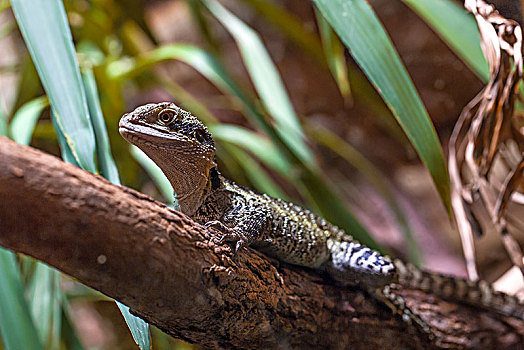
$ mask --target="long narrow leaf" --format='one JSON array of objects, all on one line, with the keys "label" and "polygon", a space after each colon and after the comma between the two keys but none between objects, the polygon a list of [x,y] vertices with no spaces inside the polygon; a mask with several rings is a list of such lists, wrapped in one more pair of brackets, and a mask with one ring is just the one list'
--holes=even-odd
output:
[{"label": "long narrow leaf", "polygon": [[321,65],[325,65],[325,60],[322,54],[322,47],[314,30],[310,28],[306,29],[306,27],[299,17],[283,8],[276,2],[264,0],[243,0],[250,5],[268,21],[271,22],[284,34],[293,42],[304,49],[308,54],[310,56],[316,59]]},{"label": "long narrow leaf", "polygon": [[342,96],[345,98],[351,97],[351,90],[348,75],[347,65],[343,46],[331,27],[321,14],[316,9],[315,13],[320,34],[322,41],[323,50],[330,70],[338,86]]},{"label": "long narrow leaf", "polygon": [[[27,292],[29,299],[30,310],[38,333],[40,342],[50,349],[58,348],[60,343],[61,315],[61,307],[59,301],[61,298],[61,292],[59,288],[59,272],[40,262],[35,262],[33,271],[28,284]],[[43,109],[49,105],[48,99],[44,96],[36,99],[25,104],[16,112],[10,126],[10,133],[13,139],[19,143],[24,145],[28,145],[30,141],[37,121]]]},{"label": "long narrow leaf", "polygon": [[309,201],[313,208],[327,219],[345,230],[367,245],[376,249],[381,249],[365,229],[352,214],[334,190],[311,168],[311,164],[298,163],[289,156],[290,152],[265,119],[263,115],[254,104],[231,78],[219,62],[206,52],[194,46],[177,44],[179,45],[168,45],[152,50],[135,60],[127,61],[122,60],[114,61],[107,67],[108,75],[114,79],[123,80],[152,67],[159,62],[172,59],[180,60],[192,66],[225,93],[237,97],[241,103],[247,116],[269,136],[272,142],[279,145],[279,151],[285,153],[286,160],[293,169],[288,173],[297,184],[300,191]]},{"label": "long narrow leaf", "polygon": [[364,0],[314,0],[318,7],[350,51],[352,55],[379,92],[408,136],[431,175],[441,198],[447,210],[451,214],[449,179],[445,164],[441,147],[434,128],[415,88],[388,36],[368,3]]},{"label": "long narrow leaf", "polygon": [[174,44],[159,47],[148,52],[133,60],[116,60],[107,66],[107,75],[116,80],[120,80],[128,79],[152,67],[161,62],[169,60],[178,60],[184,62],[192,67],[209,80],[219,89],[227,95],[235,96],[241,104],[247,116],[258,126],[269,135],[274,136],[274,132],[259,109],[235,82],[218,60],[205,51],[195,46],[183,44]]},{"label": "long narrow leaf", "polygon": [[6,350],[26,349],[29,350],[39,350],[43,349],[39,341],[39,337],[29,311],[29,308],[25,299],[15,254],[12,252],[0,247],[0,289],[0,334],[2,338],[2,342]]},{"label": "long narrow leaf", "polygon": [[273,117],[275,121],[275,127],[281,138],[287,143],[290,148],[301,160],[304,164],[315,165],[316,161],[304,141],[304,134],[277,69],[257,33],[227,10],[215,0],[210,0],[205,2],[208,8],[229,32],[236,41],[247,69],[257,91],[266,109]]},{"label": "long narrow leaf", "polygon": [[[117,168],[111,153],[107,131],[99,100],[94,74],[90,69],[85,69],[82,75],[91,120],[95,136],[98,165],[101,175],[114,184],[120,184]],[[141,349],[150,349],[151,345],[149,326],[145,321],[131,314],[128,307],[117,301],[117,305],[123,316],[132,334],[134,340]]]},{"label": "long narrow leaf", "polygon": [[115,184],[120,184],[117,167],[116,166],[111,153],[107,131],[103,115],[100,104],[94,75],[92,71],[87,69],[82,72],[82,77],[86,95],[88,107],[95,136],[96,150],[99,171],[102,176]]},{"label": "long narrow leaf", "polygon": [[289,164],[282,156],[270,141],[246,129],[239,126],[221,124],[223,125],[213,125],[209,127],[210,130],[215,139],[232,143],[240,146],[256,155],[260,159],[269,167],[274,169],[284,175],[288,174],[290,170]]},{"label": "long narrow leaf", "polygon": [[[70,31],[62,1],[52,0],[41,2],[36,2],[25,0],[13,0],[12,4],[15,15],[42,82],[50,100],[53,111],[53,120],[62,148],[63,158],[73,161],[86,170],[96,173],[94,158],[95,152],[95,137],[91,122],[83,83],[80,74]],[[111,164],[112,160],[108,151],[106,135],[101,119],[98,102],[94,102],[96,93],[93,89],[93,85],[88,80],[87,84],[90,89],[91,107],[98,114],[96,123],[99,133],[99,143],[101,147],[99,157],[107,175],[118,181],[117,173]],[[131,315],[126,307],[118,304],[136,340],[143,349],[150,348],[150,342],[147,324]]]},{"label": "long narrow leaf", "polygon": [[74,155],[71,149],[66,137],[65,137],[57,123],[57,119],[56,118],[52,118],[52,123],[57,136],[58,142],[60,146],[61,154],[62,159],[67,162],[73,164],[78,167],[80,167],[80,165]]},{"label": "long narrow leaf", "polygon": [[358,151],[334,133],[323,127],[318,125],[312,126],[308,125],[307,130],[308,134],[320,144],[324,145],[343,158],[363,175],[366,180],[370,182],[382,197],[390,208],[402,230],[407,244],[407,250],[410,262],[417,266],[421,266],[422,260],[419,247],[416,241],[407,219],[402,210],[396,201],[393,193],[383,174],[367,159]]},{"label": "long narrow leaf", "polygon": [[[34,262],[35,267],[31,275],[27,292],[29,297],[29,307],[38,335],[41,344],[45,344],[45,348],[58,348],[60,343],[61,312],[60,305],[57,301],[61,296],[61,292],[59,289],[59,272],[40,262]],[[10,126],[10,132],[12,139],[23,145],[29,145],[37,121],[43,109],[49,105],[48,99],[44,96],[29,102],[22,106],[15,114]],[[33,259],[27,258],[27,262]]]},{"label": "long narrow leaf", "polygon": [[68,143],[73,155],[81,167],[92,172],[96,172],[94,160],[95,140],[89,119],[89,115],[71,34],[62,1],[56,0],[41,1],[23,0],[11,0],[12,9],[27,46],[54,111],[53,115]]},{"label": "long narrow leaf", "polygon": [[147,350],[151,349],[151,339],[150,335],[149,326],[145,321],[136,316],[131,314],[129,307],[117,301],[116,303],[126,322],[132,334],[134,340],[137,344],[142,350]]},{"label": "long narrow leaf", "polygon": [[236,159],[241,165],[246,175],[253,184],[255,189],[261,192],[269,195],[275,198],[286,199],[283,193],[262,167],[246,152],[235,146],[229,145],[228,150]]},{"label": "long narrow leaf", "polygon": [[33,132],[38,119],[42,112],[49,104],[48,98],[44,96],[33,100],[23,105],[14,115],[10,125],[10,132],[11,138],[20,144],[27,145],[30,143]]},{"label": "long narrow leaf", "polygon": [[489,79],[489,68],[480,46],[480,35],[474,17],[461,6],[454,2],[449,0],[401,0],[407,5],[430,25],[433,29],[481,79],[486,83]]},{"label": "long narrow leaf", "polygon": [[29,300],[32,315],[39,334],[40,341],[44,344],[47,349],[55,349],[59,348],[60,341],[61,321],[61,314],[62,316],[61,305],[62,295],[59,284],[60,274],[57,270],[53,269],[41,262],[37,262],[34,271],[28,283],[27,293]]}]

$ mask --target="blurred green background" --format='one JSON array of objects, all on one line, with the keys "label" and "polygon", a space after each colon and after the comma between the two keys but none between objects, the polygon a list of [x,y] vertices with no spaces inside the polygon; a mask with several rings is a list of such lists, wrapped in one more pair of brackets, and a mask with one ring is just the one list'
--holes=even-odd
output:
[{"label": "blurred green background", "polygon": [[[78,166],[172,204],[174,194],[159,169],[137,149],[131,147],[118,135],[119,116],[144,103],[173,101],[207,123],[216,140],[219,165],[224,175],[259,191],[304,205],[335,223],[367,245],[412,262],[449,273],[464,274],[456,233],[449,220],[449,182],[440,141],[445,144],[457,115],[488,78],[488,70],[480,48],[476,24],[459,3],[449,0],[314,0],[246,0],[242,1],[188,0],[78,0],[58,1],[2,0],[0,10],[0,134],[60,156]],[[136,349],[136,344],[111,300],[32,259],[0,249],[0,303],[0,334],[3,349]],[[136,342],[143,348],[151,346],[147,326],[119,305]],[[153,328],[153,349],[191,348]]]}]

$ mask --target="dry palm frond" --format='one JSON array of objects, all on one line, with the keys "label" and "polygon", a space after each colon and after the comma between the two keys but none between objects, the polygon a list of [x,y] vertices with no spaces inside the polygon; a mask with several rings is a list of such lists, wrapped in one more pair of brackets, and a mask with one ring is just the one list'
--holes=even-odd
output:
[{"label": "dry palm frond", "polygon": [[[474,14],[480,31],[482,49],[490,67],[490,81],[480,93],[465,107],[456,124],[449,143],[449,169],[452,185],[452,205],[462,241],[469,277],[474,280],[479,278],[475,262],[474,233],[479,237],[488,225],[500,233],[504,245],[513,263],[524,272],[522,250],[510,232],[524,232],[524,195],[522,191],[524,176],[524,131],[523,124],[515,110],[519,87],[522,77],[522,31],[517,22],[504,18],[490,5],[481,0],[465,0],[465,7]],[[480,219],[487,216],[487,220]]]}]

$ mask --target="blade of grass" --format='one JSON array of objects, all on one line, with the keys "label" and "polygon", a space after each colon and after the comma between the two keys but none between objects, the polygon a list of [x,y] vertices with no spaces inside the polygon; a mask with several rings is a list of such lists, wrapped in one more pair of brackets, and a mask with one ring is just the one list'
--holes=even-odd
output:
[{"label": "blade of grass", "polygon": [[314,31],[315,30],[307,30],[299,18],[289,11],[288,11],[271,1],[263,0],[243,0],[250,5],[268,21],[271,22],[284,34],[293,42],[299,46],[307,52],[309,56],[315,58],[321,65],[325,65],[325,59],[322,54],[322,47]]},{"label": "blade of grass", "polygon": [[433,29],[443,40],[477,75],[484,82],[489,81],[489,67],[480,46],[480,35],[474,17],[461,6],[454,2],[449,0],[401,0],[408,6],[433,28]]},{"label": "blade of grass", "polygon": [[275,128],[281,138],[302,162],[314,168],[317,163],[304,141],[304,134],[277,69],[264,46],[258,34],[216,1],[210,0],[205,2],[208,8],[234,38],[240,51],[245,65],[264,106],[270,115],[274,118]]},{"label": "blade of grass", "polygon": [[11,114],[15,111],[19,109],[22,105],[45,93],[43,90],[35,67],[30,56],[31,55],[26,55],[21,61],[20,65],[19,78],[16,88],[17,93],[15,102],[12,106]]},{"label": "blade of grass", "polygon": [[368,3],[364,0],[345,1],[341,0],[314,0],[317,6],[345,44],[356,61],[379,92],[414,146],[423,162],[429,170],[438,192],[447,211],[451,216],[449,178],[443,156],[442,149],[434,128],[415,88],[401,61],[399,56],[384,29]]},{"label": "blade of grass", "polygon": [[87,102],[95,137],[97,159],[99,172],[103,177],[115,184],[120,184],[118,171],[111,153],[107,131],[98,95],[95,78],[92,70],[86,68],[82,73],[82,78],[86,94]]},{"label": "blade of grass", "polygon": [[149,325],[144,321],[138,317],[131,314],[130,308],[120,302],[116,301],[116,303],[125,320],[127,325],[131,332],[134,340],[137,345],[143,350],[147,350],[151,349],[151,340],[149,328]]},{"label": "blade of grass", "polygon": [[219,52],[220,46],[215,38],[216,34],[212,31],[204,15],[203,6],[201,0],[186,0],[187,5],[188,4],[193,20],[201,34],[209,46],[212,52]]},{"label": "blade of grass", "polygon": [[410,262],[417,266],[421,266],[422,260],[420,249],[416,241],[412,231],[402,210],[397,203],[388,183],[385,180],[385,175],[358,151],[333,132],[319,125],[307,125],[306,131],[316,142],[329,148],[340,156],[361,173],[373,186],[380,194],[386,202],[401,228],[407,243],[407,249]]},{"label": "blade of grass", "polygon": [[285,199],[286,198],[280,189],[268,175],[264,169],[246,152],[235,146],[230,144],[228,150],[230,153],[241,165],[247,177],[254,186],[256,190],[269,195],[275,198]]},{"label": "blade of grass", "polygon": [[73,164],[78,167],[80,167],[67,141],[67,139],[62,132],[62,131],[58,125],[57,126],[56,118],[51,118],[54,129],[57,136],[58,142],[60,146],[61,154],[62,159],[67,162]]},{"label": "blade of grass", "polygon": [[[95,152],[95,139],[90,117],[85,93],[64,8],[62,2],[57,0],[36,3],[26,0],[13,0],[12,5],[15,16],[51,103],[53,110],[53,120],[62,149],[64,158],[80,165],[83,169],[96,173],[94,158]],[[138,344],[144,349],[150,347],[149,333],[143,331],[149,327],[141,320],[130,314],[128,308],[118,304]],[[111,170],[107,154],[108,149],[103,146],[102,153],[102,161],[110,175],[114,177],[116,173]],[[91,107],[97,109],[98,105],[92,102]],[[99,129],[102,124],[98,123]],[[101,113],[97,116],[101,118]]]},{"label": "blade of grass", "polygon": [[107,75],[113,79],[120,81],[130,78],[146,70],[150,69],[160,62],[171,60],[178,60],[184,62],[192,67],[209,80],[219,89],[227,95],[237,97],[250,121],[252,121],[274,140],[278,137],[266,120],[265,116],[250,98],[243,91],[230,76],[223,66],[211,55],[198,47],[182,44],[174,44],[159,47],[148,52],[140,56],[136,59],[118,60],[111,63],[107,66]]},{"label": "blade of grass", "polygon": [[26,349],[29,350],[39,350],[44,349],[39,341],[39,337],[31,316],[28,305],[25,299],[22,284],[15,254],[3,248],[0,248],[0,281],[0,334],[2,338],[2,343],[6,350]]},{"label": "blade of grass", "polygon": [[[61,296],[61,292],[59,288],[59,272],[40,262],[34,261],[32,272],[29,279],[28,286],[26,291],[29,299],[29,308],[41,343],[45,344],[45,348],[55,349],[59,347],[60,341],[61,310],[58,301]],[[43,96],[25,104],[16,112],[10,126],[10,134],[14,140],[23,145],[29,145],[37,120],[43,109],[49,105],[47,97]],[[26,258],[26,265],[30,264],[30,258]]]},{"label": "blade of grass", "polygon": [[29,145],[35,127],[39,117],[44,109],[49,106],[49,102],[46,96],[43,96],[35,99],[23,105],[14,115],[10,124],[10,132],[11,138],[20,144],[25,145]]},{"label": "blade of grass", "polygon": [[324,55],[327,61],[330,70],[338,86],[342,96],[347,99],[351,97],[351,89],[348,76],[348,72],[346,60],[344,52],[344,47],[329,24],[318,10],[315,9],[316,18],[319,29]]},{"label": "blade of grass", "polygon": [[53,116],[65,137],[73,155],[81,167],[94,173],[96,170],[93,156],[95,147],[94,134],[89,119],[89,115],[73,44],[72,38],[63,4],[60,0],[41,1],[21,0],[12,0],[11,5],[17,22],[37,70],[54,112]]},{"label": "blade of grass", "polygon": [[[94,74],[91,70],[86,68],[82,74],[82,77],[85,90],[88,107],[95,136],[97,160],[101,175],[113,183],[119,185],[120,181],[117,168],[111,153],[107,131],[99,100]],[[129,308],[116,300],[117,305],[123,316],[132,334],[134,340],[141,349],[151,349],[151,342],[149,330],[149,325],[143,320],[131,314]]]},{"label": "blade of grass", "polygon": [[275,121],[275,128],[279,137],[299,160],[300,173],[299,178],[301,182],[300,191],[309,198],[311,204],[315,205],[320,213],[329,220],[342,227],[366,244],[376,249],[380,248],[366,230],[350,212],[325,179],[320,178],[316,161],[309,149],[305,144],[303,132],[277,70],[270,58],[258,34],[232,14],[215,0],[209,0],[204,3],[214,15],[230,33],[236,41],[249,74],[266,109],[273,117]]},{"label": "blade of grass", "polygon": [[254,154],[267,166],[277,171],[283,175],[289,174],[290,168],[289,163],[282,156],[274,146],[268,139],[264,138],[249,130],[239,126],[222,124],[209,126],[211,132],[215,139],[228,142],[242,147],[243,148],[248,150]]},{"label": "blade of grass", "polygon": [[317,213],[322,214],[325,218],[353,235],[363,243],[374,249],[380,249],[379,245],[375,242],[366,230],[351,213],[330,185],[325,183],[326,179],[321,178],[316,171],[311,169],[311,164],[302,164],[287,147],[267,122],[264,115],[259,109],[233,80],[222,66],[215,58],[199,48],[189,45],[167,45],[153,50],[133,60],[117,60],[108,65],[107,73],[112,79],[121,80],[130,78],[144,70],[152,68],[155,64],[167,60],[175,59],[185,62],[197,70],[226,94],[238,97],[247,116],[268,135],[279,151],[283,154],[291,169],[289,174],[303,195],[309,199],[310,204],[316,208]]},{"label": "blade of grass", "polygon": [[50,349],[58,349],[60,342],[61,318],[61,303],[62,295],[59,284],[59,280],[60,276],[59,272],[40,262],[36,262],[35,269],[28,283],[26,292],[29,300],[30,310],[38,332],[41,343],[45,344],[45,348]]}]

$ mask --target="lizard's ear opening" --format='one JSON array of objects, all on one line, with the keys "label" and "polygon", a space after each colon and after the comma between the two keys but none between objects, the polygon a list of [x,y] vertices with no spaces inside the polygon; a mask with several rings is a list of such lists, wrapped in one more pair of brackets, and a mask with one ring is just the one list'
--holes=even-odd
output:
[{"label": "lizard's ear opening", "polygon": [[216,166],[212,168],[211,168],[209,172],[211,183],[212,190],[215,190],[219,188],[221,184],[218,170]]},{"label": "lizard's ear opening", "polygon": [[200,129],[197,129],[195,133],[195,137],[199,142],[204,143],[206,141],[207,141],[206,135],[204,130]]}]

